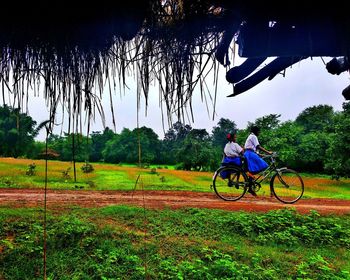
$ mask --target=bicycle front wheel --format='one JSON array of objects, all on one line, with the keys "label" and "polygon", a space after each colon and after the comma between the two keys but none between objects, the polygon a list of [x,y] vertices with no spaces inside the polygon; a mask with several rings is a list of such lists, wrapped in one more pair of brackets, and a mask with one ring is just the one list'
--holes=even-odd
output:
[{"label": "bicycle front wheel", "polygon": [[271,179],[270,183],[274,196],[280,201],[284,203],[292,204],[299,200],[302,196],[304,192],[304,184],[302,179],[300,175],[295,171],[291,169],[282,169],[275,174]]},{"label": "bicycle front wheel", "polygon": [[228,201],[234,201],[238,200],[243,197],[247,189],[248,179],[246,175],[240,168],[229,166],[219,168],[214,175],[213,180],[213,187],[216,194],[222,199]]}]

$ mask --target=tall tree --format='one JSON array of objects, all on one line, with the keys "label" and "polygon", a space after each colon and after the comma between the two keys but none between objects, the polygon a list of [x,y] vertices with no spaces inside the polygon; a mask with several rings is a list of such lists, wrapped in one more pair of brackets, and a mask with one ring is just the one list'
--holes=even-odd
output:
[{"label": "tall tree", "polygon": [[[108,141],[107,141],[105,146],[102,152],[103,157],[106,162],[117,163],[123,162],[127,162],[128,155],[135,145],[137,145],[137,138],[133,139],[132,131],[124,127],[120,134],[116,134]],[[134,153],[135,160],[134,163],[138,162],[137,161],[137,154]]]},{"label": "tall tree", "polygon": [[255,125],[256,126],[260,127],[260,129],[259,142],[265,147],[269,147],[270,150],[270,142],[273,137],[273,131],[279,127],[280,121],[279,119],[281,115],[279,114],[270,114],[256,119],[254,123],[248,122],[248,129],[250,133],[250,128]]},{"label": "tall tree", "polygon": [[106,162],[120,163],[119,162],[135,163],[139,163],[139,147],[141,150],[141,163],[157,163],[161,160],[160,155],[161,144],[157,134],[150,128],[144,127],[140,127],[142,128],[137,128],[132,131],[128,129],[124,128],[120,134],[116,134],[109,142],[108,140],[102,153]]},{"label": "tall tree", "polygon": [[[279,117],[280,119],[281,115],[279,114],[271,114],[264,116],[255,120],[254,125],[259,126],[261,130],[262,131],[266,131],[277,128],[280,123]],[[253,126],[251,125],[253,124],[248,124],[249,127]]]},{"label": "tall tree", "polygon": [[19,109],[15,109],[6,105],[0,108],[0,154],[3,156],[9,156],[16,157],[25,155],[31,148],[34,142],[34,138],[36,135],[35,127],[36,123],[31,117],[23,113],[21,113]]},{"label": "tall tree", "polygon": [[[135,143],[135,148],[139,149],[139,142],[140,144],[140,150],[141,162],[144,163],[158,163],[161,161],[160,157],[161,143],[159,139],[157,134],[150,128],[143,126],[144,127],[134,129],[133,132],[134,138],[138,139]],[[139,154],[137,152],[137,160]]]},{"label": "tall tree", "polygon": [[329,149],[327,151],[327,155],[325,161],[326,162],[325,166],[326,170],[332,174],[339,176],[349,177],[350,171],[350,133],[350,103],[343,103],[343,112],[337,113],[334,119],[334,124],[335,130],[333,134],[331,134],[331,140]]},{"label": "tall tree", "polygon": [[217,124],[217,126],[213,127],[212,132],[212,142],[214,146],[219,146],[222,150],[227,141],[226,136],[229,133],[231,133],[237,130],[237,127],[234,121],[228,120],[230,119],[221,118]]},{"label": "tall tree", "polygon": [[[62,136],[51,134],[48,139],[48,147],[53,150],[59,154],[59,160],[66,161],[83,162],[89,159],[89,155],[91,151],[91,147],[88,141],[88,137],[78,133],[73,134],[73,133],[67,134],[69,133],[64,133],[64,135]],[[74,147],[73,144],[73,136],[74,138]]]},{"label": "tall tree", "polygon": [[314,131],[300,136],[300,144],[297,146],[298,156],[299,154],[298,163],[298,167],[305,171],[317,173],[324,173],[324,164],[326,157],[326,152],[330,144],[330,138],[331,140],[330,134],[322,131]]},{"label": "tall tree", "polygon": [[295,169],[299,169],[298,166],[298,162],[301,156],[298,153],[298,148],[300,141],[301,133],[304,129],[302,127],[297,125],[294,121],[288,121],[280,124],[279,127],[271,131],[270,137],[268,140],[268,147],[273,151],[278,152],[279,158],[286,164],[290,167]]},{"label": "tall tree", "polygon": [[209,135],[205,129],[193,129],[187,136],[182,146],[178,151],[178,157],[183,169],[188,170],[194,169],[195,170],[212,170],[213,166],[218,167],[217,159],[217,155],[213,151]]},{"label": "tall tree", "polygon": [[305,133],[313,131],[333,131],[333,123],[334,111],[332,107],[328,105],[318,105],[307,108],[300,113],[297,117],[295,121],[297,124],[303,126]]},{"label": "tall tree", "polygon": [[169,164],[174,164],[179,161],[177,155],[179,155],[178,151],[182,146],[185,139],[192,129],[192,127],[188,125],[185,125],[180,122],[177,122],[173,124],[173,125],[165,134],[164,138],[162,142],[161,155],[162,161],[163,161]]},{"label": "tall tree", "polygon": [[180,141],[179,142],[183,141],[192,129],[193,128],[189,125],[184,125],[184,124],[180,122],[177,122],[173,124],[173,129],[175,133],[175,137],[176,141]]},{"label": "tall tree", "polygon": [[91,148],[90,161],[95,162],[99,161],[103,159],[102,152],[107,142],[108,141],[112,139],[115,134],[112,130],[107,127],[106,127],[102,133],[98,131],[97,132],[93,132],[90,136],[91,140]]}]

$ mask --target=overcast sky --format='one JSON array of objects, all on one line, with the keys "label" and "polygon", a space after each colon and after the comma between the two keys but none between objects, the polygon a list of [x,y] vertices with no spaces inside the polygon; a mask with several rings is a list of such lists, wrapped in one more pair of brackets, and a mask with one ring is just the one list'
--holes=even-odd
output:
[{"label": "overcast sky", "polygon": [[[342,110],[342,105],[345,101],[341,91],[350,84],[350,77],[348,72],[344,72],[339,75],[330,75],[323,64],[332,58],[326,57],[323,62],[320,57],[311,59],[309,58],[286,69],[285,76],[278,75],[272,80],[265,80],[253,88],[235,97],[226,97],[233,92],[232,85],[225,80],[225,69],[222,65],[220,69],[218,93],[216,107],[216,114],[213,121],[213,105],[208,101],[209,114],[205,103],[200,98],[199,90],[195,91],[193,95],[194,122],[187,122],[192,128],[205,129],[210,133],[213,127],[217,125],[220,118],[227,118],[235,122],[239,128],[245,128],[248,122],[252,122],[258,118],[270,114],[281,114],[280,121],[294,120],[305,108],[322,104],[330,105],[337,111]],[[113,97],[114,109],[116,123],[116,132],[119,133],[125,127],[131,129],[137,128],[137,106],[134,82],[130,80],[129,85],[131,90],[126,90],[124,95],[117,92]],[[151,127],[162,139],[164,134],[159,101],[158,87],[151,87],[149,103],[146,117],[144,106],[145,102],[141,102],[142,107],[139,113],[139,126]],[[48,111],[42,97],[35,97],[30,99],[29,108],[31,117],[39,123],[48,119]],[[105,113],[108,127],[113,128],[109,102],[109,94],[105,93],[103,99]],[[102,120],[98,116],[90,131],[103,131]],[[54,134],[59,134],[63,127],[59,126],[54,130]],[[43,131],[36,140],[42,140],[46,137]],[[169,128],[165,122],[165,132]],[[237,66],[244,60],[236,62]],[[215,90],[212,86],[212,95]],[[62,130],[65,131],[65,125]]]}]

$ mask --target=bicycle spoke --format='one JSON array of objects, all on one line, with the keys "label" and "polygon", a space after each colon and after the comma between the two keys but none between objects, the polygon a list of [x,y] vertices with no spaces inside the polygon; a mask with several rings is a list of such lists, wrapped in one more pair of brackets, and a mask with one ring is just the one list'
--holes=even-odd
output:
[{"label": "bicycle spoke", "polygon": [[240,199],[244,195],[246,191],[246,183],[247,179],[245,174],[238,169],[233,167],[225,167],[220,169],[219,169],[213,179],[213,186],[215,191],[218,196],[224,200],[228,200],[232,201]]},{"label": "bicycle spoke", "polygon": [[274,194],[276,198],[282,202],[287,203],[294,203],[302,197],[304,190],[304,185],[302,179],[298,173],[290,169],[286,169],[279,172],[278,174],[274,175],[272,183],[273,189]]}]

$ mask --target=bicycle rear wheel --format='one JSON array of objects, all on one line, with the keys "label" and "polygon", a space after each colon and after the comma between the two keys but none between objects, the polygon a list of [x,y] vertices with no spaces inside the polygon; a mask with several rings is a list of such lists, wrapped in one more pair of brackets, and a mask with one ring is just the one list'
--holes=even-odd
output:
[{"label": "bicycle rear wheel", "polygon": [[229,201],[234,201],[238,200],[243,197],[247,190],[248,183],[248,179],[246,175],[240,168],[232,166],[226,166],[218,169],[215,173],[213,179],[213,186],[214,190],[218,197],[224,200]]},{"label": "bicycle rear wheel", "polygon": [[300,175],[295,171],[291,169],[283,169],[276,173],[271,179],[270,185],[271,185],[274,196],[280,201],[284,203],[290,204],[294,203],[299,200],[302,196],[304,192],[304,184],[302,179]]}]

